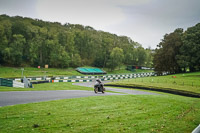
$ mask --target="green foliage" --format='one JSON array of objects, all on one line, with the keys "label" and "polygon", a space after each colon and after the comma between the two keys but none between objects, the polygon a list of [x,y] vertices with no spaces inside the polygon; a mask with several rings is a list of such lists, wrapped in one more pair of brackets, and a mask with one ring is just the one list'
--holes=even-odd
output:
[{"label": "green foliage", "polygon": [[122,63],[124,59],[124,56],[123,49],[116,47],[114,48],[113,49],[110,54],[110,59],[108,63],[109,64],[108,67],[109,68],[112,70],[113,70],[117,67],[121,67],[120,66]]},{"label": "green foliage", "polygon": [[176,56],[180,54],[179,50],[182,45],[182,41],[181,38],[183,33],[183,29],[176,29],[173,33],[167,34],[164,37],[164,38],[160,44],[158,45],[159,49],[156,49],[154,59],[154,64],[155,70],[159,72],[166,71],[170,72],[171,73],[175,73],[180,72],[180,68],[177,61]]},{"label": "green foliage", "polygon": [[180,50],[180,52],[179,59],[181,60],[180,65],[184,67],[189,67],[190,71],[195,71],[200,70],[200,37],[199,39],[200,33],[200,23],[192,27],[188,28],[186,32],[184,33],[183,38],[183,45]]},{"label": "green foliage", "polygon": [[185,72],[188,68],[191,72],[200,70],[200,38],[199,40],[200,32],[200,24],[198,24],[194,26],[189,28],[184,32],[183,33],[183,29],[176,29],[173,33],[167,34],[165,35],[163,41],[158,45],[158,49],[155,50],[154,60],[154,64],[155,70],[159,72],[166,71],[167,71],[171,73]]},{"label": "green foliage", "polygon": [[138,63],[136,63],[140,66],[144,66],[147,56],[146,58],[147,55],[146,52],[143,47],[139,46],[141,47],[138,47],[137,52],[138,57],[137,60]]},{"label": "green foliage", "polygon": [[75,67],[87,65],[91,66],[100,67],[109,67],[112,65],[110,63],[113,57],[110,56],[113,49],[117,47],[123,50],[123,56],[119,57],[120,62],[117,66],[124,64],[129,65],[141,65],[146,66],[148,61],[151,62],[151,59],[146,57],[148,51],[141,47],[141,45],[133,41],[129,38],[125,36],[119,36],[106,32],[96,30],[89,26],[85,26],[76,24],[71,24],[67,23],[63,25],[59,23],[55,23],[47,22],[40,20],[20,17],[18,16],[14,17],[10,17],[5,15],[1,15],[0,18],[0,64],[10,66],[21,66],[25,65],[34,66],[43,66],[48,63],[50,67],[64,68],[65,67]]},{"label": "green foliage", "polygon": [[8,57],[8,61],[11,61],[14,65],[19,66],[21,64],[22,60],[23,50],[23,46],[25,43],[26,42],[22,34],[21,36],[20,34],[18,35],[14,34],[13,36],[13,40],[11,44],[10,45],[10,49],[11,49],[9,54],[11,55],[9,56]]},{"label": "green foliage", "polygon": [[71,61],[71,65],[72,67],[76,67],[81,66],[81,58],[79,54],[74,54],[76,55],[72,56]]}]

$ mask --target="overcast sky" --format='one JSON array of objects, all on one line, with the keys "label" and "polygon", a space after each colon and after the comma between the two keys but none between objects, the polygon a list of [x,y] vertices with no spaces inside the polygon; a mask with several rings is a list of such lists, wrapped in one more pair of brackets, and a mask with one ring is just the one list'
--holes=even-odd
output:
[{"label": "overcast sky", "polygon": [[10,16],[21,16],[41,19],[45,21],[58,22],[63,23],[61,24],[67,23],[87,25],[91,26],[97,30],[101,30],[119,35],[124,35],[130,37],[134,41],[139,42],[142,46],[146,48],[150,46],[152,48],[156,48],[156,46],[160,41],[163,38],[164,34],[172,32],[177,28],[184,28],[185,30],[189,27],[193,26],[198,23],[200,23],[200,0],[0,0],[0,14],[6,14]]}]

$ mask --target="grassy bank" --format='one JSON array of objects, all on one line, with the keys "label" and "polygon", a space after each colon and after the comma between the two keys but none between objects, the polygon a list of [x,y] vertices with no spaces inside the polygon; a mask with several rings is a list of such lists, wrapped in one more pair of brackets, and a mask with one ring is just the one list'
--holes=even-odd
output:
[{"label": "grassy bank", "polygon": [[[24,76],[29,77],[34,77],[51,76],[79,76],[83,75],[75,70],[75,68],[68,68],[64,69],[52,68],[44,69],[46,68],[39,68],[41,69],[30,67],[25,67],[23,73]],[[11,67],[0,67],[0,77],[5,78],[20,78],[22,76],[22,72],[21,68]],[[152,70],[135,70],[134,72],[128,71],[127,71],[124,66],[123,68],[114,70],[115,71],[109,71],[109,69],[104,69],[107,73],[108,74],[116,74],[133,73],[148,72],[152,72]]]},{"label": "grassy bank", "polygon": [[89,90],[93,91],[93,88],[89,87],[80,86],[72,85],[72,83],[71,82],[67,83],[61,82],[59,83],[50,83],[36,84],[32,85],[35,87],[33,88],[20,88],[10,87],[0,86],[0,91],[33,91],[48,90]]},{"label": "grassy bank", "polygon": [[200,93],[200,72],[197,72],[193,73],[187,73],[183,74],[169,75],[165,76],[149,77],[139,78],[123,80],[115,82],[110,83],[108,84],[119,85],[141,87],[158,88],[169,88],[179,90],[189,91],[191,92]]},{"label": "grassy bank", "polygon": [[19,105],[3,107],[0,108],[0,130],[7,133],[16,132],[24,133],[29,132],[116,132],[142,132],[183,133],[187,133],[192,131],[200,122],[200,100],[193,98],[188,98],[177,96],[138,96],[128,95],[126,96],[115,96],[93,97],[52,101]]},{"label": "grassy bank", "polygon": [[[83,75],[81,74],[74,69],[72,68],[65,69],[51,68],[46,69],[44,68],[39,68],[41,69],[29,67],[25,67],[23,73],[24,76],[29,77],[33,77],[50,76],[59,76],[66,75],[64,76]],[[7,78],[13,78],[20,77],[22,76],[22,72],[21,68],[7,67],[0,67],[0,77]]]}]

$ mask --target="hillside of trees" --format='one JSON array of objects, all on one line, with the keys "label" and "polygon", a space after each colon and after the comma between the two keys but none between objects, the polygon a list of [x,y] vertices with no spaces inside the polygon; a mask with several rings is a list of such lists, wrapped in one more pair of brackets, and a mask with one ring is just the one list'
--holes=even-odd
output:
[{"label": "hillside of trees", "polygon": [[10,17],[6,15],[0,15],[0,65],[13,66],[43,66],[47,64],[51,67],[63,68],[70,67],[77,67],[87,65],[87,66],[104,67],[110,68],[112,70],[119,66],[123,64],[128,65],[137,65],[142,66],[151,67],[153,58],[151,49],[144,49],[139,43],[135,42],[128,37],[124,36],[117,36],[117,35],[102,31],[98,31],[93,28],[89,26],[85,26],[77,24],[71,24],[67,23],[63,25],[57,22],[48,22],[36,19],[27,18],[19,17],[21,16]]},{"label": "hillside of trees", "polygon": [[185,32],[183,29],[179,28],[177,29],[173,32],[165,35],[163,40],[159,43],[158,47],[155,51],[153,63],[154,63],[155,71],[162,72],[162,71],[166,71],[171,73],[175,73],[186,72],[187,70],[191,71],[189,72],[200,71],[200,23],[199,23],[194,26],[188,28]]}]

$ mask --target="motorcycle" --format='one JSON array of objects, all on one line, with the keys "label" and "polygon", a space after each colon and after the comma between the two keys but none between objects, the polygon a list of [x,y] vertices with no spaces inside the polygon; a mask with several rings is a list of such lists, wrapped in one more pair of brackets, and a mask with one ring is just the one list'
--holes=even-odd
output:
[{"label": "motorcycle", "polygon": [[105,89],[103,84],[102,83],[98,85],[94,85],[94,92],[96,93],[100,92],[105,93]]}]

